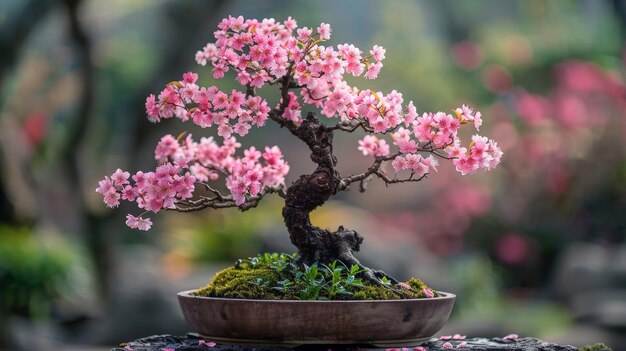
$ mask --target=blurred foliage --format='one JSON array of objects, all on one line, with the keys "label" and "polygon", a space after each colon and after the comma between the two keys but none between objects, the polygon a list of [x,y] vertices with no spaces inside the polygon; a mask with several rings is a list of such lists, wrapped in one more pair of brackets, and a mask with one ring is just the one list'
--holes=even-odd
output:
[{"label": "blurred foliage", "polygon": [[9,227],[2,225],[0,229],[0,287],[0,311],[4,314],[15,314],[27,317],[40,318],[48,318],[53,310],[53,303],[61,298],[67,299],[79,292],[83,292],[88,282],[90,273],[86,272],[88,265],[81,249],[59,238],[54,238],[46,241],[30,229],[24,228]]},{"label": "blurred foliage", "polygon": [[[255,256],[263,246],[262,232],[276,229],[275,224],[281,223],[282,219],[280,212],[283,204],[275,198],[268,198],[263,201],[258,208],[243,212],[236,210],[209,211],[203,216],[190,216],[183,214],[173,215],[168,220],[166,232],[170,234],[166,238],[169,242],[166,246],[182,252],[184,256],[195,262],[232,262],[239,258]],[[282,226],[277,229],[283,231],[286,231]]]},{"label": "blurred foliage", "polygon": [[471,325],[475,320],[484,323],[496,323],[504,330],[510,330],[525,335],[532,335],[545,338],[561,332],[571,325],[571,318],[567,309],[562,305],[538,296],[508,296],[502,293],[503,286],[502,279],[506,279],[505,271],[500,268],[489,258],[479,254],[469,254],[453,259],[450,265],[450,279],[458,284],[457,299],[453,313],[453,320],[457,323],[467,323]]}]

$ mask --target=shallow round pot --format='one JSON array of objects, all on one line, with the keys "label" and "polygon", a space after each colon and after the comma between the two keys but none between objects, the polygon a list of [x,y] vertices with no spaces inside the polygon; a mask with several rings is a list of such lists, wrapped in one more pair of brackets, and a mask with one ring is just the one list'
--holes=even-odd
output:
[{"label": "shallow round pot", "polygon": [[299,345],[304,344],[368,344],[382,347],[405,346],[413,346],[427,340],[440,330],[449,318],[455,299],[454,294],[440,292],[441,297],[417,299],[391,300],[335,301],[265,300],[218,298],[191,296],[191,290],[178,293],[178,298],[184,317],[193,330],[212,340],[236,343]]}]

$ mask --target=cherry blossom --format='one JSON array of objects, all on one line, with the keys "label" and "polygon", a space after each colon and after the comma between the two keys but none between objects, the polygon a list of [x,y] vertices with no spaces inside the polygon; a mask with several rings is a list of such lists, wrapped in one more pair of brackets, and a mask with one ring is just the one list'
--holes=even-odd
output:
[{"label": "cherry blossom", "polygon": [[[222,200],[230,200],[237,206],[243,205],[248,199],[256,197],[263,191],[273,191],[272,189],[284,185],[284,178],[290,168],[282,158],[282,153],[278,147],[266,148],[266,152],[262,153],[252,146],[244,151],[242,156],[237,156],[236,152],[241,146],[233,136],[220,145],[212,138],[202,137],[198,143],[189,134],[183,141],[166,134],[159,142],[155,150],[155,159],[161,163],[154,171],[145,173],[141,170],[131,176],[132,182],[128,180],[130,173],[118,169],[111,176],[101,180],[96,191],[102,195],[106,204],[111,207],[117,207],[120,199],[136,203],[139,208],[145,210],[144,214],[150,212],[156,213],[164,209],[174,209],[178,206],[192,207],[194,202],[189,202],[194,195],[195,184],[224,178],[231,195],[222,195],[215,190],[214,194]],[[145,231],[151,228],[153,222],[148,218],[128,214],[126,224],[131,228]]]},{"label": "cherry blossom", "polygon": [[[148,120],[154,123],[173,118],[205,128],[214,128],[222,143],[209,136],[199,140],[165,135],[157,143],[153,156],[159,164],[155,171],[131,174],[120,169],[101,180],[96,191],[102,195],[106,206],[117,207],[121,200],[135,202],[145,213],[126,217],[128,226],[141,230],[148,230],[153,223],[144,214],[165,209],[192,211],[208,207],[218,208],[236,206],[243,210],[254,206],[267,193],[283,191],[285,177],[290,169],[277,146],[264,147],[264,152],[251,147],[236,155],[241,146],[233,136],[244,137],[271,119],[283,126],[290,122],[292,132],[305,121],[302,116],[305,107],[316,108],[328,119],[327,129],[350,132],[365,131],[357,146],[362,155],[374,157],[374,165],[364,173],[344,178],[340,190],[347,190],[350,183],[374,175],[389,183],[420,180],[438,169],[438,158],[451,160],[457,170],[463,175],[496,168],[503,154],[496,142],[475,134],[469,144],[464,144],[458,134],[461,127],[467,123],[478,130],[482,123],[482,114],[465,104],[452,112],[423,112],[420,116],[415,105],[395,89],[388,93],[353,87],[346,80],[346,75],[376,80],[383,67],[386,51],[380,44],[365,51],[352,44],[327,45],[333,28],[327,23],[309,27],[298,27],[297,21],[290,17],[281,22],[271,18],[260,20],[229,16],[221,20],[213,34],[215,39],[196,52],[195,61],[210,70],[214,79],[234,78],[241,87],[224,91],[215,86],[198,85],[199,74],[191,71],[184,73],[180,79],[169,82],[161,91],[146,98],[145,105]],[[268,85],[280,87],[280,97],[274,104],[256,94],[257,90]],[[229,194],[222,194],[212,183],[222,179]],[[388,161],[397,175],[389,177],[381,167]],[[407,178],[400,178],[397,173],[406,172],[410,174]]]},{"label": "cherry blossom", "polygon": [[505,336],[502,338],[505,340],[516,340],[520,337],[516,334],[510,334]]}]

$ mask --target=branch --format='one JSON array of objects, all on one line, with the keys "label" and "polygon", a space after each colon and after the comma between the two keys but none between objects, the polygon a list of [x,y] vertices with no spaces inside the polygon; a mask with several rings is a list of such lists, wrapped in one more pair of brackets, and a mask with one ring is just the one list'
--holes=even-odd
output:
[{"label": "branch", "polygon": [[256,207],[262,198],[267,194],[278,193],[280,197],[285,197],[283,186],[273,187],[265,187],[258,195],[251,197],[247,197],[245,202],[241,205],[237,205],[233,196],[231,195],[225,196],[205,183],[200,183],[216,196],[208,197],[203,196],[196,200],[184,200],[176,202],[175,205],[171,210],[179,212],[193,212],[202,210],[208,208],[212,208],[216,209],[221,208],[226,208],[237,207],[243,211]]},{"label": "branch", "polygon": [[383,180],[386,184],[386,185],[398,183],[411,182],[418,182],[426,178],[429,173],[426,173],[418,178],[414,178],[415,174],[413,171],[408,178],[404,179],[400,179],[396,178],[392,179],[390,178],[379,170],[375,172],[376,176],[377,176]]},{"label": "branch", "polygon": [[349,190],[350,184],[356,182],[360,182],[360,191],[363,192],[365,191],[367,186],[368,178],[373,175],[380,171],[383,161],[388,161],[394,159],[401,154],[398,152],[387,156],[380,157],[376,157],[374,162],[366,171],[362,173],[349,176],[341,179],[339,187],[337,191]]}]

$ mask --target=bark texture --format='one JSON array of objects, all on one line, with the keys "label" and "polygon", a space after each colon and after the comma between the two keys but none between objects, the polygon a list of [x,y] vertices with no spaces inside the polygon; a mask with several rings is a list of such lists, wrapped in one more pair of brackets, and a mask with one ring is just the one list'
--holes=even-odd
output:
[{"label": "bark texture", "polygon": [[301,259],[304,263],[311,264],[315,262],[325,263],[340,260],[348,265],[359,263],[352,253],[358,251],[363,239],[357,232],[340,227],[332,232],[313,225],[310,220],[310,213],[325,202],[340,190],[342,178],[335,168],[337,160],[333,153],[333,131],[317,120],[314,113],[310,112],[301,125],[291,130],[297,137],[306,143],[311,151],[311,160],[318,165],[313,173],[301,176],[286,190],[285,205],[282,212],[293,245],[297,247]]}]

